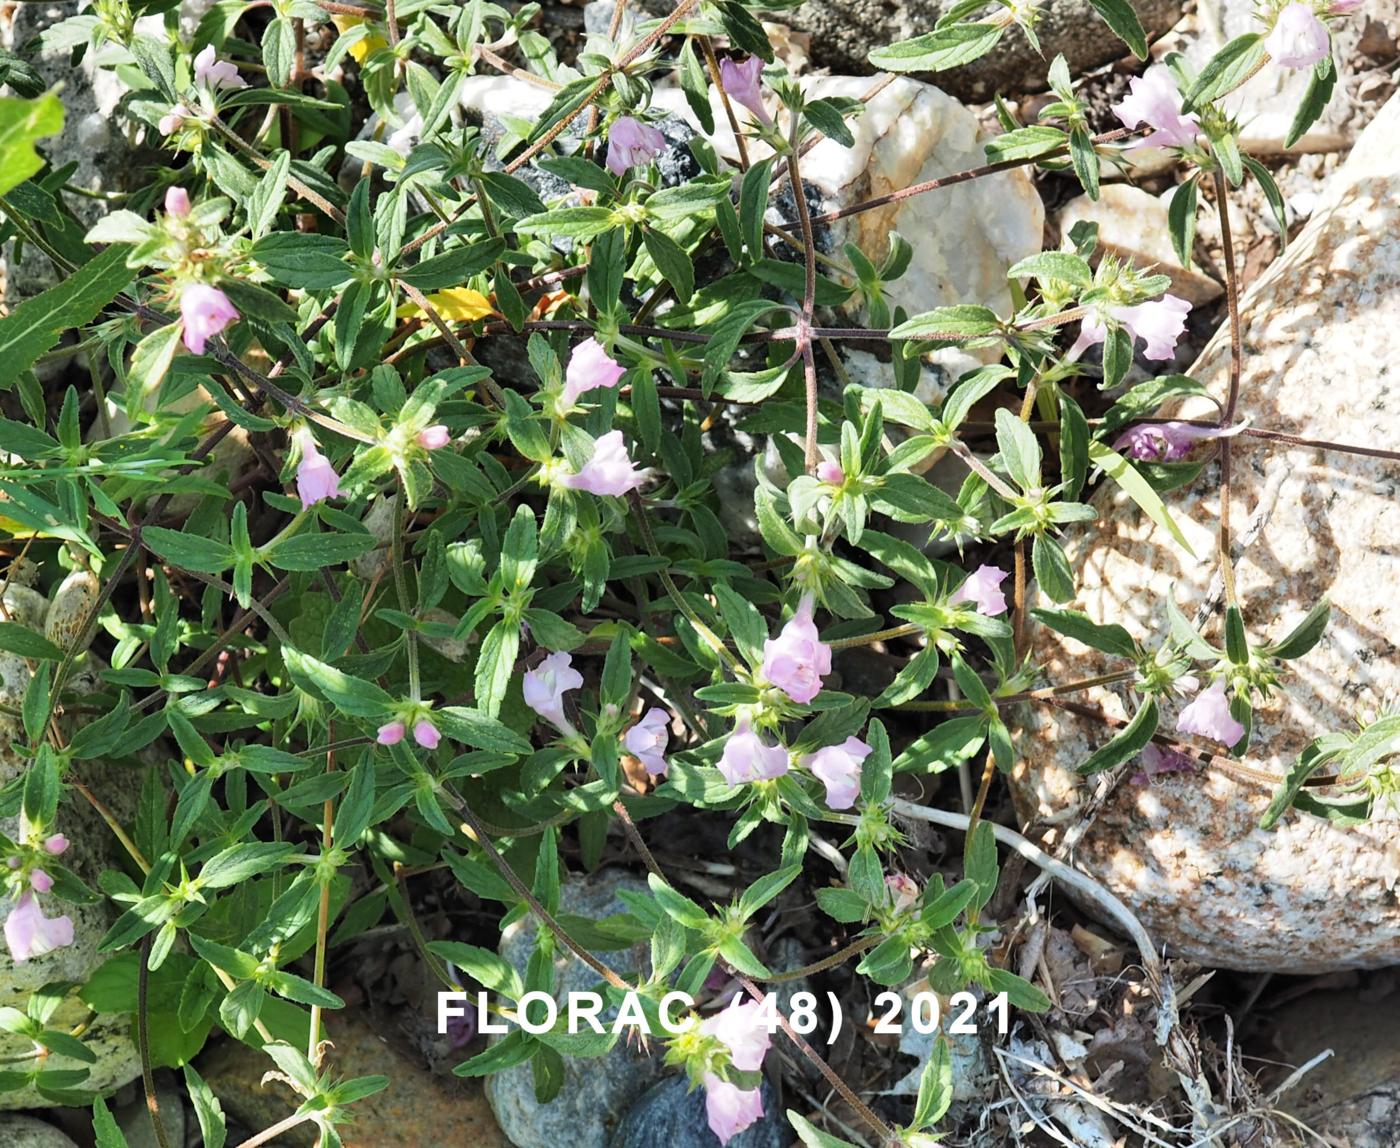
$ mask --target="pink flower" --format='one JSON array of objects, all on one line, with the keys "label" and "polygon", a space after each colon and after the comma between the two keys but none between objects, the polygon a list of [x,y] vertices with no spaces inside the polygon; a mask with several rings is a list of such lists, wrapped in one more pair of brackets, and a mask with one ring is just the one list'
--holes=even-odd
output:
[{"label": "pink flower", "polygon": [[626,369],[612,359],[596,338],[589,338],[573,349],[567,369],[565,383],[560,399],[560,409],[564,411],[572,410],[581,395],[594,389],[616,387]]},{"label": "pink flower", "polygon": [[158,120],[158,128],[164,135],[170,135],[178,131],[190,114],[189,110],[182,104],[176,104],[164,115]]},{"label": "pink flower", "polygon": [[45,851],[52,855],[60,855],[68,849],[70,843],[64,834],[58,833],[50,836],[43,841],[42,846]]},{"label": "pink flower", "polygon": [[668,716],[663,710],[651,708],[625,734],[624,745],[628,752],[640,761],[648,774],[653,777],[665,774],[668,768],[668,763],[663,755],[668,743]]},{"label": "pink flower", "polygon": [[803,764],[825,785],[827,805],[833,810],[849,809],[853,806],[860,789],[861,768],[865,759],[872,751],[872,747],[854,736],[849,736],[841,745],[824,747],[803,759]]},{"label": "pink flower", "polygon": [[561,478],[561,484],[571,489],[582,490],[600,496],[621,496],[641,486],[644,479],[643,472],[633,464],[629,456],[620,430],[612,430],[596,439],[591,458],[578,473]]},{"label": "pink flower", "polygon": [[764,104],[762,94],[762,80],[763,60],[756,56],[751,56],[740,65],[729,58],[722,61],[720,68],[721,83],[726,94],[749,110],[764,123],[772,124],[772,118]]},{"label": "pink flower", "polygon": [[1244,423],[1228,428],[1215,428],[1178,421],[1137,425],[1124,432],[1113,444],[1113,449],[1135,460],[1153,462],[1173,462],[1185,458],[1198,440],[1234,436],[1246,428]]},{"label": "pink flower", "polygon": [[903,912],[908,910],[916,904],[920,894],[920,888],[917,882],[905,874],[888,874],[885,878],[886,888],[893,900],[894,909],[898,912]]},{"label": "pink flower", "polygon": [[450,432],[445,425],[437,424],[426,428],[417,435],[417,441],[420,446],[429,451],[440,449],[450,441]]},{"label": "pink flower", "polygon": [[21,867],[23,863],[23,859],[18,855],[12,855],[7,858],[6,865],[11,869],[17,869]]},{"label": "pink flower", "polygon": [[742,1072],[754,1072],[760,1070],[771,1041],[768,1025],[763,1016],[763,1005],[758,1001],[742,998],[737,994],[728,1007],[706,1018],[700,1025],[700,1032],[715,1037],[729,1049],[733,1066]]},{"label": "pink flower", "polygon": [[1235,745],[1244,735],[1246,728],[1231,715],[1224,680],[1220,678],[1181,710],[1177,724],[1178,732],[1210,738],[1229,746]]},{"label": "pink flower", "polygon": [[1138,756],[1138,762],[1142,769],[1131,777],[1132,784],[1141,786],[1149,784],[1152,778],[1166,774],[1195,771],[1195,764],[1190,757],[1174,749],[1160,747],[1154,742],[1149,742]]},{"label": "pink flower", "polygon": [[331,464],[319,450],[314,437],[308,428],[303,427],[294,432],[293,438],[300,452],[300,459],[296,472],[296,482],[298,494],[305,510],[323,499],[337,497],[339,478]]},{"label": "pink flower", "polygon": [[[1190,304],[1185,300],[1168,293],[1161,298],[1133,306],[1116,306],[1108,308],[1110,316],[1128,330],[1133,339],[1141,338],[1146,344],[1143,357],[1154,360],[1169,360],[1174,356],[1176,343],[1184,330]],[[1082,320],[1080,333],[1070,352],[1070,359],[1077,358],[1087,347],[1104,342],[1107,333],[1104,325],[1098,317],[1091,315]]]},{"label": "pink flower", "polygon": [[72,944],[74,936],[72,920],[66,915],[51,918],[45,917],[34,893],[26,890],[11,909],[4,924],[4,935],[12,957],[17,963],[44,955],[58,948]]},{"label": "pink flower", "polygon": [[402,741],[406,733],[406,727],[404,722],[396,720],[378,727],[376,738],[378,744],[389,746],[395,745]]},{"label": "pink flower", "polygon": [[1326,26],[1318,17],[1310,4],[1294,2],[1279,11],[1274,27],[1265,40],[1265,46],[1271,58],[1282,66],[1289,68],[1309,67],[1326,57],[1330,50],[1330,38]]},{"label": "pink flower", "polygon": [[606,168],[621,178],[629,168],[645,164],[665,150],[667,140],[661,131],[630,116],[619,117],[609,132]]},{"label": "pink flower", "polygon": [[995,566],[982,565],[966,579],[948,601],[953,605],[971,601],[979,612],[989,617],[1004,613],[1007,608],[1005,596],[999,588],[1007,576],[1006,572]]},{"label": "pink flower", "polygon": [[167,189],[164,199],[164,209],[167,215],[179,218],[189,216],[191,209],[191,202],[186,190],[177,186],[172,186]]},{"label": "pink flower", "polygon": [[787,773],[789,766],[789,753],[783,745],[768,745],[753,731],[748,720],[740,720],[727,740],[717,768],[732,787],[749,782],[772,779]]},{"label": "pink flower", "polygon": [[53,879],[44,869],[36,868],[30,871],[30,884],[36,892],[45,893],[51,891],[53,884]]},{"label": "pink flower", "polygon": [[722,1145],[727,1145],[730,1140],[760,1119],[764,1114],[760,1089],[743,1090],[712,1073],[704,1073],[703,1082],[706,1093],[706,1112],[708,1125]]},{"label": "pink flower", "polygon": [[574,734],[575,729],[565,714],[564,696],[566,692],[583,686],[583,676],[572,667],[572,656],[566,652],[555,652],[548,655],[536,668],[526,671],[523,678],[523,693],[525,702],[542,717],[566,734]]},{"label": "pink flower", "polygon": [[413,740],[426,749],[437,749],[439,743],[442,739],[442,734],[438,733],[438,728],[426,718],[419,718],[413,725]]},{"label": "pink flower", "polygon": [[203,354],[207,340],[217,335],[232,322],[237,321],[241,316],[224,293],[217,288],[199,283],[194,283],[186,286],[181,292],[179,304],[184,325],[183,340],[187,348],[194,354]]},{"label": "pink flower", "polygon": [[1130,93],[1120,102],[1112,106],[1112,110],[1126,128],[1134,129],[1144,122],[1154,129],[1150,135],[1131,144],[1129,149],[1148,146],[1187,147],[1192,145],[1200,128],[1197,114],[1181,115],[1182,97],[1170,70],[1165,65],[1153,65],[1140,77],[1129,79]]},{"label": "pink flower", "polygon": [[845,475],[843,469],[838,463],[829,460],[825,460],[817,464],[816,471],[816,476],[821,482],[834,486],[842,486],[845,481]]},{"label": "pink flower", "polygon": [[814,598],[808,593],[802,597],[796,612],[783,628],[776,639],[765,639],[761,673],[766,680],[783,691],[795,702],[806,705],[821,691],[821,677],[831,671],[831,648],[819,640],[818,632],[813,620]]},{"label": "pink flower", "polygon": [[194,77],[196,83],[213,89],[222,87],[231,88],[242,88],[248,86],[239,74],[233,62],[217,60],[215,50],[212,44],[206,46],[194,59]]}]

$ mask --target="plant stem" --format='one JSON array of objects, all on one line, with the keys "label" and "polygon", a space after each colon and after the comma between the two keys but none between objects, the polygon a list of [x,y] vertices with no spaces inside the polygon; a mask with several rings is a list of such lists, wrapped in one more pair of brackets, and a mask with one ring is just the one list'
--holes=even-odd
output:
[{"label": "plant stem", "polygon": [[[1221,235],[1229,319],[1230,343],[1229,380],[1227,398],[1222,420],[1225,425],[1233,424],[1238,400],[1243,354],[1237,280],[1228,208],[1228,190],[1222,168],[1217,164],[1214,171],[1214,178]],[[1221,477],[1218,534],[1218,546],[1226,603],[1232,606],[1237,605],[1235,575],[1231,550],[1231,496],[1232,440],[1226,437],[1219,440]]]}]

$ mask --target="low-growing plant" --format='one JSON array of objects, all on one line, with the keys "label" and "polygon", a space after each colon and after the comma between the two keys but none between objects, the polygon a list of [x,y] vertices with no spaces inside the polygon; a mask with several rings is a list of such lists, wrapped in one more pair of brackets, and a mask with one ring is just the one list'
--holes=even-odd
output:
[{"label": "low-growing plant", "polygon": [[[1288,228],[1270,171],[1242,150],[1224,98],[1262,68],[1312,68],[1292,140],[1320,115],[1336,80],[1327,33],[1353,3],[1266,5],[1258,31],[1229,44],[1197,75],[1176,55],[1132,80],[1114,130],[1098,132],[1063,58],[1047,66],[1053,99],[1027,124],[1002,105],[984,166],[904,190],[901,198],[1019,166],[1067,172],[1096,197],[1102,165],[1145,143],[1168,149],[1187,172],[1170,205],[1172,244],[1189,264],[1203,189],[1220,213],[1236,361],[1229,394],[1209,422],[1160,418],[1162,406],[1207,391],[1175,372],[1126,385],[1134,359],[1169,362],[1188,315],[1165,274],[1100,253],[1092,225],[1009,268],[1011,310],[966,303],[910,314],[890,300],[911,259],[910,239],[893,235],[887,251],[819,250],[816,229],[896,197],[820,211],[803,195],[803,155],[820,139],[852,144],[863,101],[815,97],[778,62],[756,14],[792,4],[688,0],[629,35],[591,38],[571,65],[536,27],[537,4],[216,3],[187,40],[171,4],[99,0],[42,34],[112,70],[129,89],[121,110],[150,153],[149,179],[83,233],[64,200],[67,176],[33,149],[62,126],[62,103],[18,57],[3,60],[15,98],[0,101],[0,205],[16,259],[48,258],[60,281],[1,318],[0,522],[12,541],[6,589],[69,582],[85,591],[62,625],[34,628],[7,599],[0,646],[24,672],[20,689],[6,670],[5,723],[21,767],[0,794],[10,817],[7,943],[19,962],[74,943],[65,903],[107,901],[115,915],[81,999],[96,1012],[131,1012],[144,1065],[183,1065],[207,1144],[224,1143],[220,1107],[188,1062],[215,1027],[263,1048],[302,1105],[248,1144],[312,1123],[326,1145],[380,1077],[340,1080],[323,1065],[323,1013],[345,1005],[326,985],[335,950],[391,916],[405,925],[444,988],[488,987],[506,1014],[526,991],[554,991],[553,954],[567,949],[594,968],[613,1002],[634,991],[653,1020],[667,991],[700,992],[718,969],[753,996],[659,1039],[657,1052],[706,1089],[711,1127],[725,1140],[762,1114],[759,1075],[775,1019],[759,1015],[764,988],[811,970],[774,973],[759,953],[760,912],[804,874],[814,828],[838,841],[845,879],[814,894],[847,944],[821,963],[893,987],[920,973],[944,995],[975,988],[1035,1012],[1047,997],[999,962],[983,915],[998,886],[998,846],[983,810],[994,776],[1017,763],[1016,707],[1105,684],[1121,686],[1131,715],[1079,768],[1113,770],[1145,754],[1244,755],[1254,706],[1324,632],[1325,602],[1280,644],[1254,641],[1231,575],[1229,518],[1222,518],[1223,646],[1169,601],[1170,637],[1146,647],[1115,621],[1067,609],[1079,582],[1061,532],[1097,516],[1091,489],[1115,485],[1190,552],[1163,498],[1219,454],[1226,516],[1232,442],[1257,430],[1238,418],[1239,302],[1225,201],[1253,180]],[[1393,792],[1397,718],[1319,739],[1282,783],[1267,825],[1288,809],[1353,820]],[[761,833],[769,870],[723,905],[682,894],[647,848],[648,821],[681,808],[724,821],[730,849]],[[898,774],[931,775],[975,764],[962,880],[919,885],[900,871],[907,830],[891,794]],[[505,919],[537,918],[535,957],[523,975],[486,946],[422,936],[410,880],[441,868]],[[1035,41],[1035,6],[965,3],[920,37],[870,52],[877,68],[928,73],[970,62],[1017,27]],[[83,1033],[46,1027],[64,985],[0,1014],[34,1049],[0,1071],[0,1087],[86,1102]],[[615,833],[649,872],[650,896],[626,895],[628,913],[577,937],[560,917],[561,841],[590,869]],[[713,479],[728,460],[705,437],[723,409],[770,443],[778,464],[753,466],[761,560],[740,548]],[[530,1061],[541,1099],[560,1087],[564,1057],[601,1057],[619,1036],[511,1031],[457,1069],[478,1076]],[[907,1126],[894,1128],[804,1045],[875,1144],[929,1145],[952,1100],[952,1063],[938,1042]],[[552,92],[548,110],[528,123],[502,107],[494,135],[460,114],[464,85],[495,69]],[[93,887],[63,865],[72,802],[91,804],[124,855]],[[1047,683],[1030,637],[1042,625],[1121,660],[1110,675]],[[856,339],[889,348],[890,387],[824,384],[824,354]],[[897,674],[877,692],[832,688],[833,653],[880,642],[896,652]],[[955,345],[982,359],[937,403],[915,397],[924,356]],[[682,137],[652,108],[652,87],[674,71],[694,121]],[[1126,0],[1094,0],[1110,31],[1145,59],[1147,38]],[[644,974],[620,976],[591,951],[645,937],[651,949]],[[508,379],[477,362],[493,340],[523,348],[529,371]],[[92,385],[55,388],[46,367],[82,356]],[[1318,799],[1303,783],[1325,765],[1345,778],[1341,799]],[[1111,394],[1091,418],[1069,384],[1090,377]],[[797,1136],[823,1148],[849,1142],[791,1112]],[[954,491],[926,477],[944,453],[966,465]],[[119,793],[87,783],[97,760],[120,764]],[[98,1143],[121,1143],[101,1098],[94,1101]],[[951,560],[967,552],[1008,556],[1002,565]],[[941,675],[957,696],[929,697]]]}]

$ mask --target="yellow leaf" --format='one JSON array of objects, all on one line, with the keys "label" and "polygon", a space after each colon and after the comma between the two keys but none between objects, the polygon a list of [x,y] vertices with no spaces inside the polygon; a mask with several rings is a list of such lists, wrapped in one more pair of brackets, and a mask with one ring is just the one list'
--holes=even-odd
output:
[{"label": "yellow leaf", "polygon": [[[372,53],[389,47],[387,40],[375,33],[371,33],[349,46],[348,51],[357,64],[363,64],[366,58]],[[361,16],[334,15],[331,20],[339,32],[343,34],[350,29],[365,22]]]},{"label": "yellow leaf", "polygon": [[[444,320],[457,322],[477,320],[497,313],[488,298],[479,292],[468,288],[450,288],[427,296],[428,300]],[[400,306],[396,313],[399,319],[423,314],[421,310],[415,303],[409,302]]]}]

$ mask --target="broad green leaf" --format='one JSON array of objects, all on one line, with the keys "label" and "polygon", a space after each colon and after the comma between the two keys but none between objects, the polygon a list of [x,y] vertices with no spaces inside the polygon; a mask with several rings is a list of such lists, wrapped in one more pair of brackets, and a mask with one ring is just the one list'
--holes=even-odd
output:
[{"label": "broad green leaf", "polygon": [[40,356],[55,346],[65,332],[86,325],[133,279],[133,272],[126,267],[127,246],[114,244],[55,286],[35,297],[22,302],[0,321],[0,390],[10,390],[21,374],[29,369]]}]

